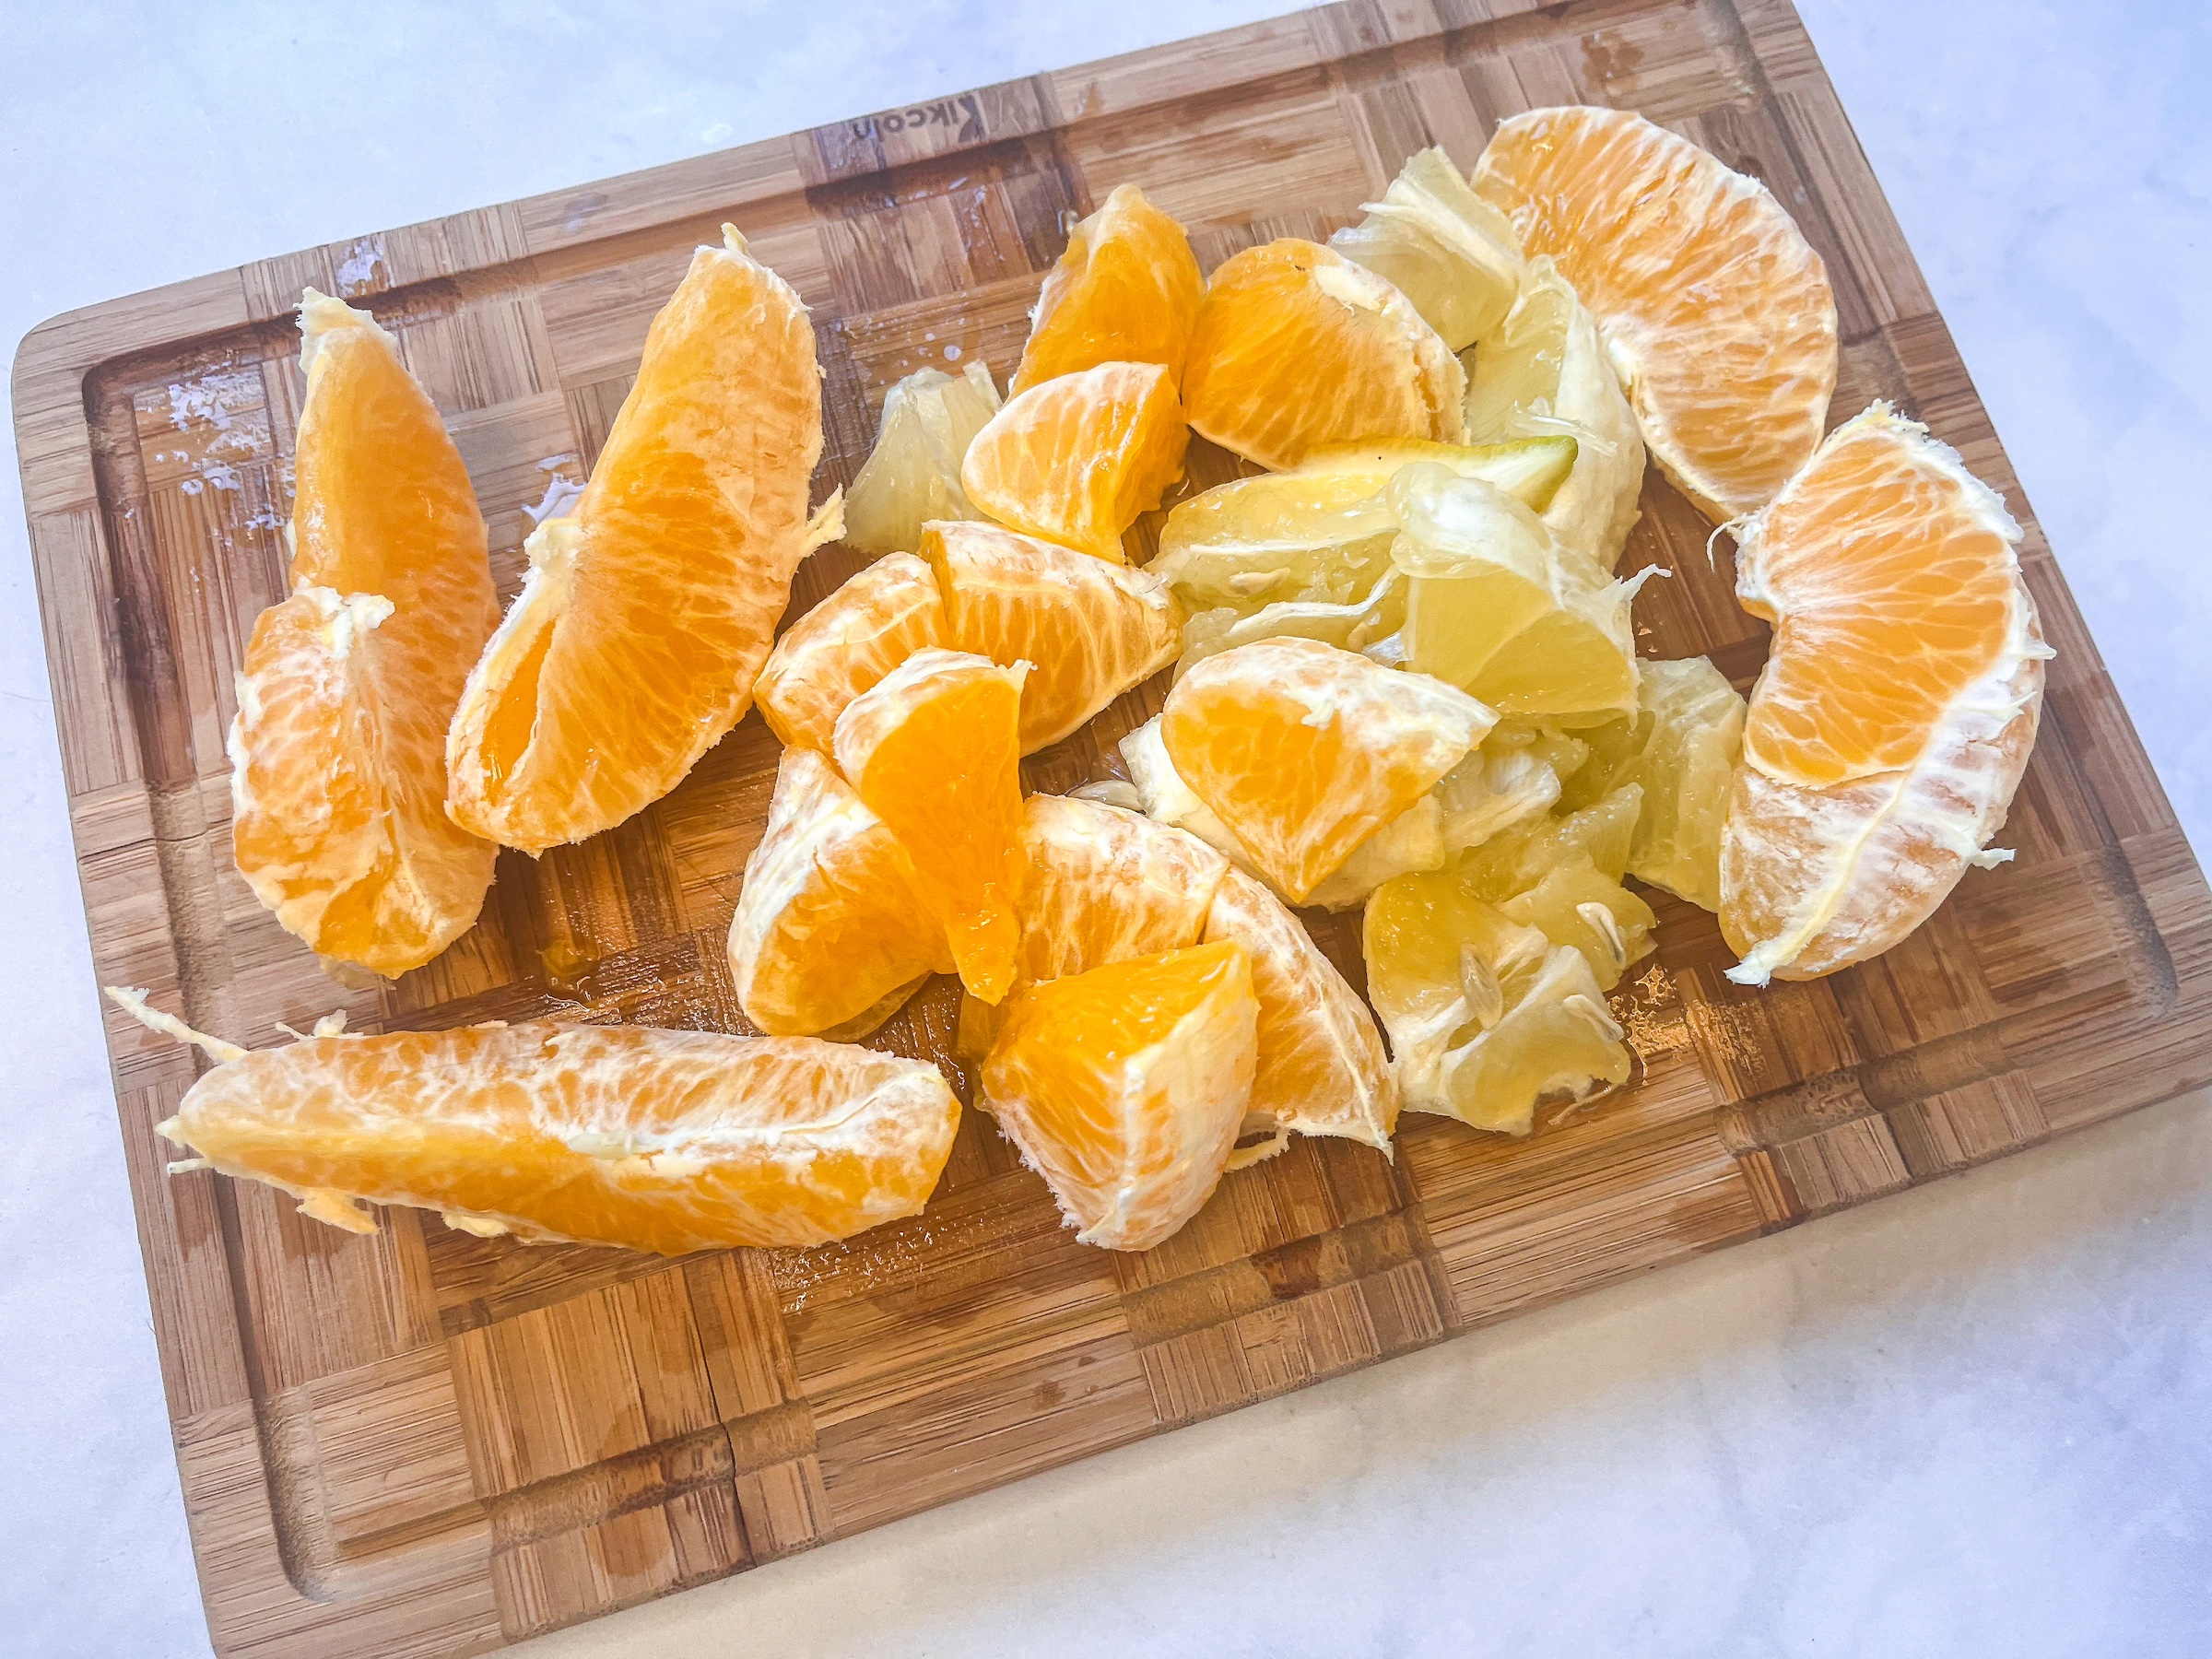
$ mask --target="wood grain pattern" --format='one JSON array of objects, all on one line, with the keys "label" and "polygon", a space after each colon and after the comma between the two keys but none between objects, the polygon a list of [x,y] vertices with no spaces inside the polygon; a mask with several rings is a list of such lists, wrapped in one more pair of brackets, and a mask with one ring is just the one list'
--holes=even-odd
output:
[{"label": "wood grain pattern", "polygon": [[[1005,379],[1067,224],[1127,179],[1191,225],[1203,265],[1278,233],[1319,235],[1358,215],[1412,148],[1440,141],[1465,165],[1505,114],[1571,100],[1638,107],[1771,183],[1829,262],[1846,342],[1834,418],[1889,396],[1958,447],[2028,525],[2024,567],[2054,643],[2043,735],[2006,834],[2018,863],[1970,876],[1933,923],[1884,959],[1816,984],[1735,988],[1712,917],[1657,894],[1659,955],[1614,998],[1639,1057],[1632,1088],[1521,1143],[1409,1117],[1395,1158],[1320,1140],[1233,1177],[1184,1232],[1143,1257],[1083,1248],[985,1118],[971,1113],[928,1212],[833,1248],[661,1259],[474,1239],[407,1212],[364,1239],[306,1222],[269,1189],[165,1171],[153,1127],[195,1076],[192,1053],[106,1016],[159,1348],[211,1630],[225,1654],[470,1653],[698,1583],[1983,1160],[2212,1079],[2212,900],[1811,45],[1786,0],[1352,0],[1229,33],[935,100],[573,190],[310,250],[54,319],[27,340],[15,374],[17,428],[81,877],[100,979],[143,984],[201,1027],[256,1044],[340,1006],[364,1029],[547,1017],[742,1030],[722,954],[744,858],[760,831],[777,746],[752,716],[670,797],[589,844],[503,859],[482,924],[436,964],[373,990],[339,987],[255,903],[229,863],[225,733],[245,631],[279,592],[300,379],[290,307],[306,281],[374,309],[451,423],[482,499],[503,593],[519,582],[527,506],[590,465],[688,250],[731,218],[815,310],[829,428],[818,498],[859,466],[885,387],[920,364],[986,359]],[[1706,653],[1747,686],[1766,640],[1703,557],[1708,526],[1653,475],[1628,560],[1674,569],[1639,605],[1641,647],[1653,656]],[[1155,684],[1027,766],[1031,787],[1062,789],[1110,769],[1113,739],[1159,707]],[[937,984],[874,1041],[947,1063],[954,995]],[[858,566],[832,547],[802,571],[794,614]],[[1359,982],[1355,930],[1315,917],[1316,935]],[[1222,456],[1194,445],[1197,482],[1227,476]]]}]

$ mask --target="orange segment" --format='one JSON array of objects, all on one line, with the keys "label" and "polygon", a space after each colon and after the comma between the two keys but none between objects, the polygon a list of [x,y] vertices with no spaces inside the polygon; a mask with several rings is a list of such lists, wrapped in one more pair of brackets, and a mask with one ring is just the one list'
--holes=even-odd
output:
[{"label": "orange segment", "polygon": [[1998,863],[2009,853],[1985,852],[2024,771],[2038,726],[2046,647],[2014,551],[2021,533],[1995,494],[1970,474],[1955,453],[1879,403],[1833,433],[1806,467],[1741,533],[1737,593],[1748,608],[1777,621],[1771,654],[1752,696],[1720,849],[1720,915],[1723,933],[1743,959],[1729,976],[1745,983],[1815,977],[1886,950],[1928,917],[1970,865]]},{"label": "orange segment", "polygon": [[1389,1153],[1399,1108],[1398,1091],[1372,1015],[1296,917],[1256,880],[1231,869],[1223,873],[1207,907],[1204,935],[1206,942],[1233,941],[1249,951],[1257,1006],[1256,1067],[1244,1133],[1276,1132],[1278,1149],[1287,1133],[1348,1137]]},{"label": "orange segment", "polygon": [[1076,225],[1062,256],[1043,283],[1028,342],[1010,387],[1016,394],[1050,379],[1115,361],[1158,363],[1178,382],[1204,282],[1182,225],[1152,206],[1136,186],[1124,183],[1112,191],[1103,206]]},{"label": "orange segment", "polygon": [[233,1177],[267,1182],[301,1198],[304,1212],[359,1232],[377,1229],[359,1201],[432,1208],[470,1232],[606,1243],[672,1255],[716,1247],[818,1244],[921,1210],[947,1160],[960,1115],[958,1101],[935,1066],[893,1055],[801,1038],[742,1038],[705,1032],[534,1023],[380,1036],[314,1038],[242,1055],[203,1074],[159,1132]]},{"label": "orange segment", "polygon": [[1256,1015],[1249,958],[1241,946],[1224,941],[1127,960],[1029,988],[1018,995],[982,1072],[985,1103],[1030,1165],[1043,1176],[1082,1241],[1114,1250],[1144,1250],[1169,1237],[1201,1208],[1219,1180],[1245,1114],[1254,1070]]},{"label": "orange segment", "polygon": [[1011,399],[973,439],[962,465],[961,482],[972,504],[1003,525],[1113,561],[1124,561],[1120,537],[1141,514],[1157,507],[1165,490],[1180,477],[1188,434],[1174,382],[1167,370],[1154,363],[1112,362],[1044,382]]},{"label": "orange segment", "polygon": [[794,746],[782,754],[762,839],[748,858],[728,937],[728,958],[739,1003],[752,1023],[767,1033],[858,1040],[889,1018],[931,972],[954,971],[941,928],[918,894],[910,857],[886,826],[820,754]]},{"label": "orange segment", "polygon": [[765,720],[781,742],[830,752],[836,719],[845,707],[917,650],[953,644],[935,577],[927,564],[911,553],[891,553],[853,575],[783,633],[761,670],[753,694]]},{"label": "orange segment", "polygon": [[1495,715],[1469,695],[1428,676],[1381,667],[1359,654],[1306,639],[1279,636],[1206,657],[1187,673],[1165,700],[1161,735],[1175,773],[1227,827],[1261,873],[1282,892],[1300,902],[1365,840],[1409,808],[1469,751],[1495,723]]},{"label": "orange segment", "polygon": [[648,335],[641,367],[572,517],[547,521],[527,542],[531,569],[521,594],[470,677],[449,739],[450,811],[470,830],[533,853],[615,826],[667,793],[745,712],[801,557],[837,530],[834,506],[810,526],[807,488],[821,445],[819,380],[812,329],[797,295],[725,229],[726,248],[702,248]]},{"label": "orange segment", "polygon": [[1531,112],[1501,123],[1475,169],[1475,190],[1509,216],[1527,254],[1551,256],[1596,320],[1613,364],[1622,376],[1651,453],[1670,479],[1711,518],[1724,523],[1763,506],[1807,457],[1820,439],[1838,362],[1836,303],[1822,262],[1782,206],[1760,182],[1731,171],[1697,146],[1630,112],[1575,106]]},{"label": "orange segment", "polygon": [[1022,688],[1021,746],[1026,755],[1071,735],[1118,696],[1173,663],[1181,647],[1182,609],[1164,582],[1140,570],[1103,560],[991,525],[947,522],[925,526],[921,546],[943,595],[949,646],[1007,665],[1026,660],[1032,668]]},{"label": "orange segment", "polygon": [[1737,555],[1737,593],[1745,608],[1776,625],[1771,655],[1752,699],[1743,741],[1749,762],[1778,781],[1821,787],[1910,765],[1960,693],[2025,645],[2032,611],[2013,550],[2021,532],[1992,492],[1920,428],[1877,405],[1831,435],[1814,460],[1745,531]]},{"label": "orange segment", "polygon": [[1191,427],[1206,438],[1272,470],[1294,466],[1317,447],[1371,440],[1406,439],[1464,442],[1465,371],[1443,340],[1392,284],[1325,246],[1287,238],[1237,254],[1216,269],[1199,311],[1184,368],[1183,386]]},{"label": "orange segment", "polygon": [[308,289],[300,305],[308,391],[297,438],[291,596],[262,614],[248,643],[231,733],[234,853],[241,874],[283,925],[321,954],[394,977],[431,959],[473,924],[493,875],[496,848],[456,827],[444,814],[444,733],[470,667],[498,620],[484,531],[465,466],[434,406],[400,362],[395,342],[365,313]]},{"label": "orange segment", "polygon": [[863,800],[890,829],[912,859],[922,900],[940,923],[966,988],[984,1002],[996,1004],[1013,982],[1019,940],[1018,905],[1028,872],[1020,843],[1018,712],[1025,669],[1000,667],[979,656],[939,649],[920,652],[846,708],[837,723],[834,747],[838,765]]}]

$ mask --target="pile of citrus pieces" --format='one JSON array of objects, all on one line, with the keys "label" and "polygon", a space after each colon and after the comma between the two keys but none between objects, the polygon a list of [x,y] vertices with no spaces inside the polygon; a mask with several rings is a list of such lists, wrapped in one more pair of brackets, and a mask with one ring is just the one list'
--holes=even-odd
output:
[{"label": "pile of citrus pieces", "polygon": [[[812,330],[794,293],[743,248],[703,249],[651,331],[639,377],[572,514],[539,526],[523,594],[498,622],[475,505],[453,444],[382,329],[335,300],[307,297],[293,593],[255,628],[232,735],[238,865],[265,905],[320,953],[392,974],[426,962],[474,922],[500,843],[535,853],[618,823],[665,794],[754,702],[785,749],[729,930],[730,971],[756,1036],[540,1026],[354,1039],[334,1030],[251,1055],[226,1046],[165,1130],[214,1168],[276,1182],[338,1225],[370,1226],[359,1199],[427,1205],[466,1229],[676,1249],[826,1240],[921,1207],[947,1157],[959,1106],[934,1067],[855,1047],[938,972],[962,982],[958,1042],[989,1111],[1088,1243],[1144,1250],[1194,1216],[1225,1172],[1306,1134],[1389,1147],[1402,1106],[1515,1135],[1629,1078],[1632,1060],[1606,997],[1651,947],[1655,914],[1631,879],[1717,912],[1745,984],[1824,974],[1894,945],[1990,852],[2035,735],[2045,657],[2002,502],[1925,430],[1877,405],[1823,437],[1837,364],[1836,310],[1821,261],[1765,188],[1633,113],[1568,107],[1505,122],[1468,177],[1430,149],[1330,242],[1269,241],[1202,274],[1182,226],[1125,184],[1070,233],[1004,402],[987,367],[921,371],[888,390],[875,448],[846,496],[807,512],[821,429]],[[1615,578],[1649,459],[1737,546],[1738,596],[1775,634],[1749,705],[1711,662],[1639,660],[1630,611],[1644,580]],[[1022,794],[1020,763],[1171,667],[1162,712],[1122,739],[1115,770],[1069,796]],[[833,537],[876,559],[775,639],[799,560]],[[1295,908],[1361,909],[1367,1002],[1312,941]],[[1244,465],[1215,489],[1182,486],[1194,438]],[[1127,562],[1134,527],[1174,495],[1148,564]]]}]

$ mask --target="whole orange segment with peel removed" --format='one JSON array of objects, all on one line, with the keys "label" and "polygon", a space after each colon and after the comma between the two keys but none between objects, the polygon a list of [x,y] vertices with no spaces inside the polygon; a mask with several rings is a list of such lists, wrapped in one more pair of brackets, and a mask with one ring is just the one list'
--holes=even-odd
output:
[{"label": "whole orange segment with peel removed", "polygon": [[771,651],[755,686],[754,698],[767,724],[784,746],[804,745],[826,755],[830,752],[836,719],[846,706],[919,649],[953,646],[935,576],[922,559],[910,553],[891,553],[857,572],[783,632]]},{"label": "whole orange segment with peel removed", "polygon": [[1465,441],[1465,371],[1443,340],[1394,286],[1328,247],[1285,238],[1233,255],[1213,273],[1194,329],[1183,373],[1184,404],[1193,430],[1271,471],[1296,466],[1314,449],[1371,440],[1423,440],[1456,444]]},{"label": "whole orange segment with peel removed", "polygon": [[1182,472],[1188,434],[1173,377],[1158,363],[1111,362],[1044,382],[1010,399],[973,438],[961,465],[961,482],[972,506],[1009,528],[1117,562],[1125,562],[1120,538],[1143,512],[1153,510]]},{"label": "whole orange segment with peel removed", "polygon": [[1948,447],[1879,403],[1832,433],[1809,463],[1741,533],[1737,594],[1747,608],[1776,623],[1771,656],[1751,696],[1720,855],[1721,929],[1743,959],[1729,976],[1746,983],[1815,977],[1886,950],[1927,917],[1970,866],[2009,855],[1986,852],[2024,772],[2039,723],[2047,647],[2016,557],[2020,527]]},{"label": "whole orange segment with peel removed", "polygon": [[725,247],[701,249],[647,335],[641,364],[572,516],[547,520],[527,541],[531,569],[522,592],[471,675],[449,736],[449,811],[472,832],[534,853],[613,827],[666,794],[746,712],[800,559],[837,530],[834,506],[810,522],[806,494],[821,446],[819,381],[813,331],[800,299],[725,226]]},{"label": "whole orange segment with peel removed", "polygon": [[1281,892],[1301,901],[1364,841],[1414,806],[1495,724],[1496,716],[1475,698],[1429,676],[1382,667],[1359,654],[1300,637],[1269,638],[1207,657],[1186,672],[1165,700],[1160,733],[1175,772],[1228,829],[1253,864]]},{"label": "whole orange segment with peel removed", "polygon": [[1014,982],[1019,940],[1018,905],[1029,870],[1021,847],[1018,712],[1025,669],[999,666],[978,655],[934,649],[918,653],[845,708],[835,727],[834,752],[838,766],[864,803],[886,823],[910,855],[922,900],[942,926],[953,959],[967,989],[986,1003],[998,1003]]},{"label": "whole orange segment with peel removed", "polygon": [[1043,283],[1028,341],[1010,386],[1015,394],[1050,379],[1115,361],[1157,363],[1179,383],[1185,353],[1205,283],[1181,223],[1152,206],[1137,186],[1125,183],[1114,188],[1103,206],[1073,228],[1065,252]]},{"label": "whole orange segment with peel removed", "polygon": [[1833,294],[1821,259],[1766,186],[1728,168],[1700,147],[1631,112],[1572,105],[1528,112],[1500,124],[1474,170],[1475,191],[1509,217],[1527,255],[1549,255],[1594,317],[1653,458],[1675,484],[1714,522],[1725,523],[1765,505],[1819,443],[1838,368],[1838,324]]},{"label": "whole orange segment with peel removed", "polygon": [[232,844],[240,873],[279,922],[320,954],[393,977],[429,960],[473,924],[492,878],[497,849],[445,817],[444,733],[470,668],[499,619],[484,531],[465,468],[432,403],[402,365],[395,342],[366,313],[309,289],[301,300],[302,352],[309,384],[297,438],[290,595],[261,614],[247,646],[229,744],[232,766]]},{"label": "whole orange segment with peel removed", "polygon": [[1022,688],[1021,744],[1026,755],[1073,734],[1119,695],[1173,663],[1182,645],[1182,607],[1163,582],[1140,569],[1116,564],[990,524],[946,521],[924,526],[920,554],[934,571],[943,603],[948,646],[1007,665],[1025,660],[1032,668]]},{"label": "whole orange segment with peel removed", "polygon": [[1255,1062],[1256,1015],[1249,959],[1241,945],[1224,941],[1136,958],[1026,988],[1016,997],[982,1071],[984,1102],[1030,1164],[1043,1176],[1082,1241],[1112,1249],[1143,1251],[1165,1240],[1199,1210],[1218,1182],[1244,1118]]},{"label": "whole orange segment with peel removed", "polygon": [[736,994],[747,1018],[764,1032],[857,1041],[889,1018],[930,973],[954,971],[941,925],[918,894],[912,861],[897,839],[822,754],[795,745],[783,750],[761,839],[748,858],[728,935],[727,952]]},{"label": "whole orange segment with peel removed", "polygon": [[196,1080],[159,1132],[231,1176],[270,1182],[301,1198],[305,1213],[356,1232],[377,1230],[359,1201],[432,1208],[469,1232],[605,1243],[675,1256],[700,1249],[822,1243],[921,1210],[947,1159],[960,1115],[957,1099],[933,1065],[806,1038],[743,1038],[700,1031],[524,1023],[375,1036],[327,1036],[237,1055]]}]

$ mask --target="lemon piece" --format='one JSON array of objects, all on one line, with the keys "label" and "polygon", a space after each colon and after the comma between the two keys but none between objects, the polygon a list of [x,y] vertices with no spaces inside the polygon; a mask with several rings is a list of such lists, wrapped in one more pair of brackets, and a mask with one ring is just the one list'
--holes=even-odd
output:
[{"label": "lemon piece", "polygon": [[1462,477],[1481,478],[1541,513],[1571,475],[1579,447],[1575,438],[1563,434],[1524,437],[1479,445],[1464,445],[1413,439],[1388,439],[1323,447],[1309,453],[1293,473],[1300,477],[1364,475],[1379,491],[1403,467],[1426,461],[1444,465]]},{"label": "lemon piece", "polygon": [[1468,853],[1458,868],[1473,894],[1489,902],[1501,903],[1532,889],[1552,870],[1587,865],[1617,882],[1625,873],[1643,796],[1641,786],[1629,783],[1589,806],[1574,812],[1532,818],[1494,835]]},{"label": "lemon piece", "polygon": [[1616,564],[1635,519],[1646,453],[1639,429],[1591,315],[1547,257],[1528,262],[1516,302],[1502,322],[1462,355],[1468,375],[1466,415],[1469,442],[1481,445],[1535,434],[1570,434],[1579,442],[1572,473],[1541,511],[1559,542],[1585,553],[1608,569]]},{"label": "lemon piece", "polygon": [[1495,328],[1504,320],[1518,293],[1524,263],[1517,237],[1505,215],[1477,196],[1441,147],[1412,155],[1379,202],[1362,206],[1367,217],[1359,225],[1336,231],[1329,245],[1395,285],[1455,353]]},{"label": "lemon piece", "polygon": [[1629,967],[1654,948],[1650,935],[1656,920],[1647,903],[1587,862],[1551,868],[1535,886],[1497,906],[1501,914],[1519,924],[1539,929],[1552,944],[1576,948],[1585,959],[1601,991],[1612,991]]},{"label": "lemon piece", "polygon": [[1540,1101],[1576,1102],[1629,1077],[1630,1059],[1587,959],[1578,948],[1551,943],[1541,930],[1515,922],[1475,895],[1457,871],[1402,876],[1382,885],[1368,901],[1362,925],[1370,995],[1390,1038],[1405,1108],[1455,1117],[1472,1126],[1516,1135],[1528,1133]]},{"label": "lemon piece", "polygon": [[1387,570],[1366,598],[1345,604],[1289,600],[1274,602],[1246,615],[1226,606],[1198,612],[1186,619],[1176,678],[1207,656],[1272,637],[1293,636],[1312,639],[1371,656],[1388,665],[1396,666],[1397,643],[1405,623],[1406,583],[1394,570]]},{"label": "lemon piece", "polygon": [[1460,686],[1506,716],[1538,717],[1565,725],[1595,724],[1636,709],[1637,670],[1629,617],[1634,594],[1649,571],[1630,582],[1614,582],[1588,558],[1558,546],[1540,518],[1512,498],[1488,485],[1423,464],[1400,472],[1389,491],[1402,526],[1390,558],[1410,580],[1404,653],[1406,665]]},{"label": "lemon piece", "polygon": [[1720,845],[1746,718],[1746,701],[1707,658],[1640,663],[1639,715],[1583,734],[1593,745],[1593,758],[1566,792],[1570,806],[1586,805],[1609,791],[1632,782],[1642,790],[1642,806],[1627,865],[1628,873],[1710,911],[1718,911]]},{"label": "lemon piece", "polygon": [[960,467],[973,437],[1001,407],[1001,398],[986,365],[976,360],[957,378],[935,369],[923,369],[893,384],[887,395],[875,444],[844,498],[844,544],[870,555],[918,550],[922,524],[934,520],[982,519],[960,484]]}]

